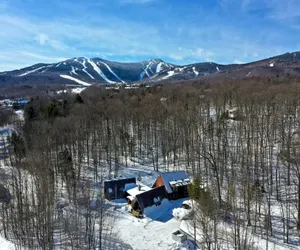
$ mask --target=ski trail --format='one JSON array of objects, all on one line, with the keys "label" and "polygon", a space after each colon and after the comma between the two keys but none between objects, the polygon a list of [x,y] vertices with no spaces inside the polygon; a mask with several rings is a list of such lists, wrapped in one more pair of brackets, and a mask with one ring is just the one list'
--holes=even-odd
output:
[{"label": "ski trail", "polygon": [[107,68],[110,72],[112,74],[120,81],[123,83],[125,83],[125,81],[124,81],[114,72],[113,71],[110,67],[108,67],[110,66],[105,63],[101,61],[98,62],[101,63],[107,67]]},{"label": "ski trail", "polygon": [[90,86],[91,84],[75,78],[71,76],[67,75],[60,75],[60,77],[70,80],[71,80],[85,86]]},{"label": "ski trail", "polygon": [[42,67],[37,68],[33,70],[29,71],[19,75],[19,77],[21,77],[35,72],[45,67],[46,66],[42,66]]},{"label": "ski trail", "polygon": [[197,76],[199,75],[199,73],[200,72],[196,71],[196,67],[193,67],[193,71],[196,77]]},{"label": "ski trail", "polygon": [[92,61],[93,60],[88,59],[88,61],[96,72],[107,82],[110,83],[117,83],[114,81],[109,80],[97,65],[97,64]]},{"label": "ski trail", "polygon": [[94,79],[94,78],[91,74],[86,71],[87,67],[86,64],[86,60],[87,59],[83,58],[83,62],[81,62],[78,60],[79,63],[83,65],[81,66],[85,67],[81,70],[84,72],[92,79]]}]

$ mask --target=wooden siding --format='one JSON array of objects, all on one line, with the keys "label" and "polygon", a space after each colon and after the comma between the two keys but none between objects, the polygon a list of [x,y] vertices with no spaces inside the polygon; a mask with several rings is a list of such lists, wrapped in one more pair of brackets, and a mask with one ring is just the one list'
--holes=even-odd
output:
[{"label": "wooden siding", "polygon": [[165,185],[163,179],[161,175],[160,175],[155,182],[153,187],[157,187],[164,186]]}]

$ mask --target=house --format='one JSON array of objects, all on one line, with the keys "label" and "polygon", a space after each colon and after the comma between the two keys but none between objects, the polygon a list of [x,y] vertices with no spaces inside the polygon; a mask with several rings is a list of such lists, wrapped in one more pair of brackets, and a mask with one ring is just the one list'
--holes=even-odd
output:
[{"label": "house", "polygon": [[7,106],[11,105],[12,101],[9,99],[2,99],[4,100],[0,100],[0,105],[3,106]]},{"label": "house", "polygon": [[233,119],[233,120],[237,118],[239,114],[239,111],[237,107],[232,107],[234,108],[228,109],[226,111],[229,119]]},{"label": "house", "polygon": [[177,199],[181,198],[188,197],[188,186],[191,182],[191,180],[188,175],[185,171],[178,171],[174,172],[168,172],[160,174],[153,185],[154,189],[156,187],[164,186],[166,192],[169,199]]},{"label": "house", "polygon": [[167,195],[165,188],[162,186],[160,187],[154,188],[136,195],[136,199],[132,205],[133,212],[134,211],[139,213],[139,215],[140,215],[144,213],[145,208],[155,205],[160,205],[161,201],[168,196]]},{"label": "house", "polygon": [[14,109],[24,109],[26,104],[30,101],[25,99],[20,99],[18,100],[14,100],[12,103]]},{"label": "house", "polygon": [[131,188],[135,186],[136,186],[136,178],[124,178],[122,179],[116,179],[104,181],[104,195],[106,199],[111,200],[123,198],[126,198],[126,191]]},{"label": "house", "polygon": [[133,188],[129,189],[126,190],[126,197],[128,200],[128,204],[133,204],[136,200],[136,196],[144,192],[151,190],[151,188],[147,186],[142,184],[137,184],[139,185],[135,185]]}]

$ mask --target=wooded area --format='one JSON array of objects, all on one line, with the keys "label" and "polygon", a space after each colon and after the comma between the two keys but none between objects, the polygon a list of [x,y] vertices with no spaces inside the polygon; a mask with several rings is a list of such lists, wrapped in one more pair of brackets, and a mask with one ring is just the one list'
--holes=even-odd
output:
[{"label": "wooded area", "polygon": [[[199,205],[199,212],[195,218],[195,227],[201,227],[205,233],[200,241],[206,249],[218,249],[219,239],[226,237],[234,242],[234,249],[252,249],[249,234],[264,235],[269,243],[274,238],[294,245],[300,229],[300,137],[299,122],[300,86],[295,79],[250,79],[243,81],[239,80],[213,84],[194,82],[156,86],[149,88],[110,90],[97,86],[92,86],[76,96],[64,94],[53,97],[42,95],[34,97],[25,108],[25,123],[20,126],[18,133],[13,133],[6,145],[9,150],[9,157],[4,160],[2,168],[6,171],[9,189],[13,198],[10,203],[2,203],[2,216],[1,224],[5,237],[31,249],[53,249],[58,243],[74,249],[104,249],[103,244],[113,244],[113,216],[106,208],[103,198],[102,188],[96,188],[91,183],[101,184],[106,177],[117,177],[119,167],[127,164],[130,159],[151,160],[151,168],[158,171],[185,170],[197,179],[196,183],[204,184],[209,188],[205,194],[193,189],[192,194]],[[234,234],[222,233],[215,228],[220,220],[234,228]],[[227,115],[231,108],[238,109],[237,116],[232,119]],[[97,199],[97,208],[93,209],[90,204]],[[70,204],[70,209],[61,212],[66,203]]]}]

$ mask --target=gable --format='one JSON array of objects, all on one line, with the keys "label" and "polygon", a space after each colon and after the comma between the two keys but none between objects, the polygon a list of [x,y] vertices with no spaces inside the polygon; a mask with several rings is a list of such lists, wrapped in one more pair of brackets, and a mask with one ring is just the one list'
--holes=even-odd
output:
[{"label": "gable", "polygon": [[156,187],[164,186],[165,185],[161,175],[159,175],[156,180],[153,186],[153,188]]}]

